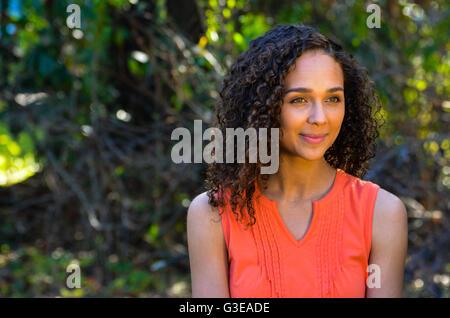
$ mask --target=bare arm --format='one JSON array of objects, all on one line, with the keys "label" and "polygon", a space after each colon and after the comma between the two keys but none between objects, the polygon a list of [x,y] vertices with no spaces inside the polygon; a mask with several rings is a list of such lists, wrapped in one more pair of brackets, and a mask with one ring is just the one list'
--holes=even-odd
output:
[{"label": "bare arm", "polygon": [[377,197],[374,209],[372,233],[372,245],[369,260],[369,264],[378,264],[380,271],[380,288],[372,287],[367,286],[366,297],[371,298],[403,297],[402,293],[404,274],[404,269],[407,250],[408,238],[407,211],[403,203],[398,197],[380,187]]},{"label": "bare arm", "polygon": [[205,192],[196,197],[191,203],[188,210],[187,219],[187,227],[188,249],[190,262],[192,289],[192,297],[219,298],[226,298],[230,297],[228,283],[228,268],[227,251],[225,242],[219,213],[217,209],[210,206],[208,202],[208,197]]}]

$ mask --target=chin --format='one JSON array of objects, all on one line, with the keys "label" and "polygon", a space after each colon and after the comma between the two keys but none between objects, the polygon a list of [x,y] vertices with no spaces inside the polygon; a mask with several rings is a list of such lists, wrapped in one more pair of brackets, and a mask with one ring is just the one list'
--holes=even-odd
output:
[{"label": "chin", "polygon": [[300,148],[302,149],[296,149],[296,152],[295,150],[296,155],[304,159],[309,161],[313,161],[322,159],[325,153],[327,148],[323,147],[318,147],[315,149],[304,149],[304,147]]},{"label": "chin", "polygon": [[305,160],[310,161],[314,161],[321,160],[323,158],[323,154],[321,155],[309,155],[299,154],[298,157],[300,157],[304,159]]},{"label": "chin", "polygon": [[324,155],[325,151],[317,151],[319,150],[313,151],[308,151],[298,149],[288,150],[281,150],[280,148],[280,155],[284,154],[288,156],[289,157],[299,157],[305,160],[310,161],[314,161],[322,159]]}]

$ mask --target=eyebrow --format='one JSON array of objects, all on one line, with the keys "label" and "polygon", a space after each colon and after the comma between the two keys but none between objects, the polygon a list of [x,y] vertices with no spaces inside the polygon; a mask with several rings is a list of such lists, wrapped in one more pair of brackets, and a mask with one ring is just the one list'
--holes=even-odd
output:
[{"label": "eyebrow", "polygon": [[[302,92],[309,93],[313,91],[312,89],[301,87],[297,87],[295,88],[291,88],[286,90],[284,94],[286,95],[291,92]],[[343,91],[345,90],[341,87],[335,87],[328,89],[327,92],[334,92],[339,91]]]}]

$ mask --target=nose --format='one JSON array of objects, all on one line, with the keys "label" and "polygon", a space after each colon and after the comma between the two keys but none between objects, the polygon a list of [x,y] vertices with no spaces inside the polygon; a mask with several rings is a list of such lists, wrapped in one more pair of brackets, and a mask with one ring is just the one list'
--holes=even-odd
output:
[{"label": "nose", "polygon": [[318,102],[317,102],[313,104],[313,105],[310,116],[308,118],[307,122],[311,124],[321,125],[325,123],[327,119],[326,118],[324,111],[324,109],[322,103]]}]

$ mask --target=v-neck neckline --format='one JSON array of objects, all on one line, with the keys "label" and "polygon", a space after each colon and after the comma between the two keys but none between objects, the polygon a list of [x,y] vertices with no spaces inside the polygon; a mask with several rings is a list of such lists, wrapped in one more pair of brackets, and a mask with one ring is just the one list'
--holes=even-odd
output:
[{"label": "v-neck neckline", "polygon": [[305,243],[309,238],[317,225],[319,221],[320,214],[320,207],[332,201],[339,191],[342,181],[345,172],[337,167],[334,180],[332,185],[328,192],[319,200],[312,201],[312,208],[309,225],[306,230],[302,237],[298,241],[289,229],[280,214],[276,200],[269,200],[261,191],[256,181],[255,184],[255,193],[260,197],[261,203],[269,207],[271,212],[273,212],[277,220],[283,231],[289,239],[295,246],[299,247]]}]

